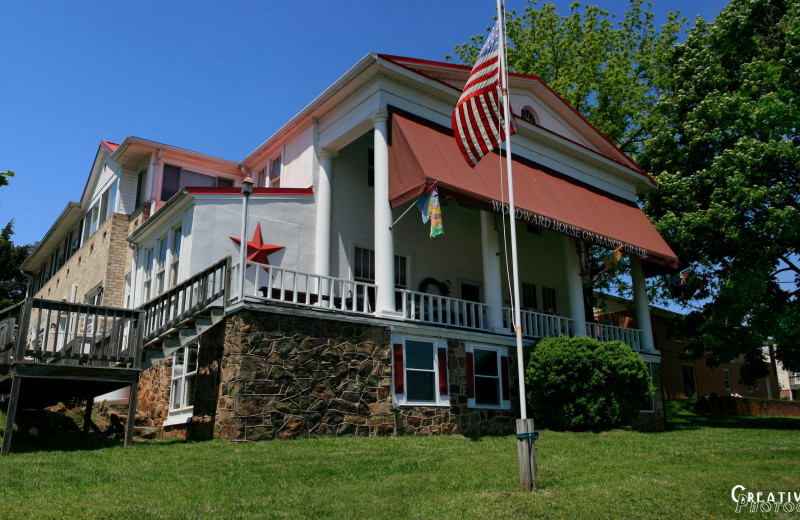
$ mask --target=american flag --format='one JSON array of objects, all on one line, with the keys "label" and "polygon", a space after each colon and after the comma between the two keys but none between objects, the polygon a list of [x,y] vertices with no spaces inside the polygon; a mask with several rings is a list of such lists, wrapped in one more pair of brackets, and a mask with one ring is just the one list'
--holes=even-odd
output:
[{"label": "american flag", "polygon": [[[506,138],[501,115],[502,111],[500,99],[500,22],[499,18],[491,31],[478,57],[452,115],[452,124],[457,144],[470,166],[474,167],[483,156],[490,152]],[[511,126],[511,135],[515,131]]]}]

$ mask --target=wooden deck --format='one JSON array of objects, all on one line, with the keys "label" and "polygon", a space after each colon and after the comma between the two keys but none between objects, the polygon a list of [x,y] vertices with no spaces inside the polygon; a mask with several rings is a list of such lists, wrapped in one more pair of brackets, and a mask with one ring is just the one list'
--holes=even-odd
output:
[{"label": "wooden deck", "polygon": [[[129,404],[129,417],[134,419],[141,361],[143,311],[29,298],[16,305],[0,311],[0,393],[9,395],[7,416],[0,455],[6,456],[10,449],[16,411],[20,406],[39,408],[77,397],[92,402],[94,396],[128,386],[132,389]],[[133,419],[126,426],[125,445],[131,444],[133,432]]]}]

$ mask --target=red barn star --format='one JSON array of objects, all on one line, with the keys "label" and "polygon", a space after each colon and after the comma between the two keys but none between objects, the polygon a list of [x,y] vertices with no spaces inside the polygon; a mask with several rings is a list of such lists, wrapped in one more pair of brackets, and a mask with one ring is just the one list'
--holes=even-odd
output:
[{"label": "red barn star", "polygon": [[[247,260],[250,261],[269,265],[268,256],[285,248],[284,246],[280,246],[269,244],[264,244],[261,233],[260,224],[258,222],[252,241],[247,241]],[[237,245],[241,245],[241,240],[238,238],[230,237]]]}]

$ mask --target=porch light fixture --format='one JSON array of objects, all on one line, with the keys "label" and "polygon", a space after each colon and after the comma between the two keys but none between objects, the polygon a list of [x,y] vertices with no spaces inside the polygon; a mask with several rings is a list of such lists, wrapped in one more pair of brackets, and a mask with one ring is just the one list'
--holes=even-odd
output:
[{"label": "porch light fixture", "polygon": [[253,182],[252,178],[248,176],[242,181],[241,192],[243,196],[249,196],[253,191]]}]

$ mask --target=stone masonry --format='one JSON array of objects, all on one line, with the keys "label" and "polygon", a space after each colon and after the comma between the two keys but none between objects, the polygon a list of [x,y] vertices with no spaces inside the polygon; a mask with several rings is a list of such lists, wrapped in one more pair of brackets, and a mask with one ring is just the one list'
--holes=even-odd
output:
[{"label": "stone masonry", "polygon": [[[390,332],[387,326],[376,321],[374,325],[340,317],[323,319],[318,315],[288,314],[259,310],[243,310],[230,317],[226,327],[215,436],[231,440],[281,439],[325,435],[385,435],[389,434],[424,435],[444,433],[485,434],[513,432],[516,413],[516,388],[512,381],[512,410],[484,410],[467,408],[464,341],[450,341],[448,358],[451,407],[392,407]],[[515,361],[512,354],[510,372],[516,374]]]}]

